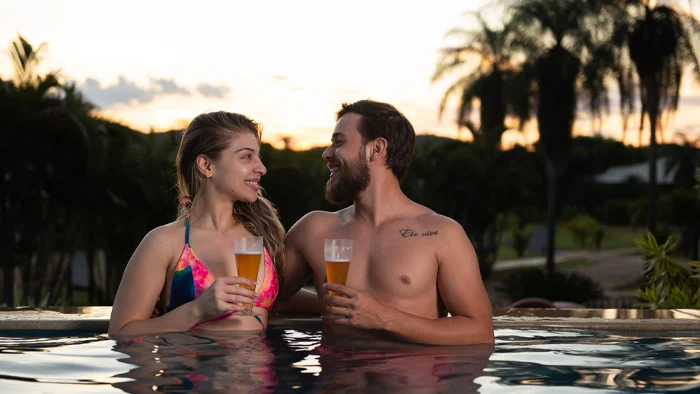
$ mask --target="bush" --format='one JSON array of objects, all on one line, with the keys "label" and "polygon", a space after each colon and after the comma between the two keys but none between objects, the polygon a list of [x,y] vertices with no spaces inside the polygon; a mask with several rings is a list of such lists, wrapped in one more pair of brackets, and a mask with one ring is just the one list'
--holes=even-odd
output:
[{"label": "bush", "polygon": [[601,224],[594,218],[588,215],[577,215],[569,220],[566,225],[573,238],[574,242],[578,243],[581,247],[585,247],[588,239],[591,238],[599,249],[604,235],[604,230]]},{"label": "bush", "polygon": [[607,200],[603,205],[602,221],[606,224],[616,226],[626,226],[630,224],[630,206],[631,202],[624,200]]},{"label": "bush", "polygon": [[529,245],[531,236],[533,230],[524,228],[520,229],[514,226],[515,227],[511,227],[509,231],[512,238],[513,246],[516,252],[518,258],[524,257],[526,251]]},{"label": "bush", "polygon": [[646,219],[648,207],[648,198],[640,198],[636,200],[631,202],[628,206],[629,225],[630,225],[634,228],[641,225],[644,225]]},{"label": "bush", "polygon": [[656,309],[691,308],[696,309],[700,308],[700,262],[690,262],[689,267],[671,258],[670,254],[677,247],[677,238],[673,236],[669,237],[663,244],[659,244],[651,233],[647,233],[647,238],[637,241],[637,245],[644,250],[647,261],[645,265],[645,275],[648,284],[643,288],[638,290],[637,295],[640,300],[639,307],[643,308]]},{"label": "bush", "polygon": [[603,296],[603,292],[599,284],[588,277],[575,273],[567,273],[555,271],[554,275],[551,281],[550,281],[545,270],[532,268],[516,270],[504,278],[501,285],[498,290],[503,292],[513,301],[525,298],[534,297],[538,297],[547,299],[551,301],[566,301],[578,303],[582,303],[588,300],[600,298]]}]

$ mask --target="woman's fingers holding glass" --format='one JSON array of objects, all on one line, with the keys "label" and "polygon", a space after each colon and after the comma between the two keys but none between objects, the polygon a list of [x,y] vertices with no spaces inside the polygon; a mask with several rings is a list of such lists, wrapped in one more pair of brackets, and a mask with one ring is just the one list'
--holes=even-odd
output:
[{"label": "woman's fingers holding glass", "polygon": [[214,297],[217,302],[225,302],[233,305],[237,305],[234,310],[236,315],[255,315],[252,309],[259,296],[255,291],[255,282],[249,279],[237,276],[231,276],[227,277],[219,277],[209,289],[214,288]]},{"label": "woman's fingers holding glass", "polygon": [[237,295],[247,297],[249,301],[256,298],[260,295],[252,290],[237,286],[226,286],[221,289],[223,294]]},{"label": "woman's fingers holding glass", "polygon": [[223,277],[216,280],[226,285],[235,285],[246,286],[250,288],[254,288],[256,286],[256,282],[252,280],[243,277],[237,276],[229,276],[227,277]]},{"label": "woman's fingers holding glass", "polygon": [[218,306],[222,314],[231,312],[235,312],[246,311],[249,307],[246,305],[250,305],[250,300],[244,297],[234,296],[228,295],[225,299],[221,299],[217,301],[219,305]]}]

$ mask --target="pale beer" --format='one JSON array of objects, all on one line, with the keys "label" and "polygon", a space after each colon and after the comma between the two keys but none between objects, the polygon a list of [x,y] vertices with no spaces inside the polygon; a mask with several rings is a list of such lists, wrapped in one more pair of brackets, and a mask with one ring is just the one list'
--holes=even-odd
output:
[{"label": "pale beer", "polygon": [[[238,276],[248,279],[252,281],[257,281],[261,258],[261,253],[237,253],[235,254]],[[240,286],[250,290],[254,290],[255,288],[247,285],[242,285]]]},{"label": "pale beer", "polygon": [[[328,283],[332,283],[346,285],[350,262],[350,260],[333,260],[329,261],[326,261],[326,274]],[[329,291],[329,294],[334,295],[340,295],[342,294],[333,291]]]},{"label": "pale beer", "polygon": [[[263,254],[263,236],[239,236],[234,238],[234,249],[237,271],[237,276],[248,279],[254,282],[258,282],[258,275],[260,267],[261,258]],[[235,312],[238,315],[258,315],[252,311],[253,304],[245,303],[244,306],[247,310]],[[249,290],[254,291],[256,287],[244,285],[239,286]]]}]

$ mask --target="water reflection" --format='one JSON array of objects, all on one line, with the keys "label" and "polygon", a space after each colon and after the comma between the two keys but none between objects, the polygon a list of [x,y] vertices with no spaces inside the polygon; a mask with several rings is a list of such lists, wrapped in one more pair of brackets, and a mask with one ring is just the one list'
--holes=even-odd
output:
[{"label": "water reflection", "polygon": [[319,329],[304,330],[297,329],[271,329],[263,335],[169,334],[118,341],[112,350],[126,355],[118,360],[131,366],[130,370],[114,377],[126,378],[112,386],[130,393],[161,392],[231,392],[254,393],[291,392],[336,392],[353,393],[382,391],[386,393],[441,392],[475,392],[479,386],[473,381],[483,374],[495,347],[491,346],[434,347],[380,343],[357,343],[322,340]]},{"label": "water reflection", "polygon": [[274,368],[275,360],[271,344],[265,337],[258,334],[229,333],[225,334],[181,334],[180,333],[118,341],[113,350],[129,356],[119,360],[135,367],[119,377],[127,377],[134,380],[113,385],[129,393],[158,392],[251,392],[260,393],[273,392],[278,385]]},{"label": "water reflection", "polygon": [[444,347],[428,346],[375,344],[371,343],[354,344],[330,339],[324,342],[313,351],[317,356],[320,369],[319,379],[314,383],[314,392],[330,392],[357,393],[372,392],[395,393],[421,393],[444,392],[467,393],[476,392],[480,386],[474,380],[487,374],[485,370],[495,349],[493,345],[479,345]]},{"label": "water reflection", "polygon": [[433,392],[486,393],[633,392],[638,393],[667,391],[700,393],[700,333],[669,333],[665,336],[641,337],[588,330],[500,329],[496,331],[496,352],[492,346],[433,347],[381,342],[352,342],[322,335],[321,326],[292,324],[270,328],[265,334],[176,333],[115,342],[103,336],[29,337],[0,337],[0,387],[2,392],[121,392],[142,393],[155,391],[173,393],[202,392],[272,393],[295,392],[370,392],[393,393]]},{"label": "water reflection", "polygon": [[[510,392],[509,389],[525,392],[547,392],[547,388],[561,387],[562,391],[581,390],[620,390],[643,393],[670,390],[684,392],[697,392],[700,388],[700,359],[696,353],[700,348],[700,341],[697,336],[639,338],[616,335],[606,335],[599,332],[588,331],[576,338],[553,331],[545,335],[532,335],[529,329],[518,332],[509,331],[506,336],[499,335],[499,330],[496,335],[499,340],[498,351],[491,358],[488,370],[493,379],[479,381],[484,385],[481,392]],[[539,390],[527,390],[528,386]]]},{"label": "water reflection", "polygon": [[109,393],[120,392],[111,385],[127,379],[116,378],[116,374],[128,370],[116,360],[120,357],[110,351],[113,343],[104,336],[70,336],[53,338],[41,337],[0,337],[0,393],[54,393],[61,392],[82,393]]}]

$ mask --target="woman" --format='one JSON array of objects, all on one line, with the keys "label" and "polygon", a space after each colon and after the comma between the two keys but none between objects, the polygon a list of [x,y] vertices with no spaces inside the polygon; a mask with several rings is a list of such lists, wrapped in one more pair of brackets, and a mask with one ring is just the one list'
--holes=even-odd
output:
[{"label": "woman", "polygon": [[[254,121],[240,114],[221,112],[200,114],[190,124],[182,136],[176,158],[177,182],[181,205],[178,220],[153,230],[146,235],[134,253],[125,270],[114,302],[109,328],[110,337],[188,330],[194,328],[210,330],[263,330],[267,321],[267,313],[274,303],[281,281],[284,230],[271,203],[261,195],[258,183],[267,170],[260,159],[260,126]],[[256,283],[237,276],[233,243],[235,236],[264,235],[264,260]],[[244,304],[251,304],[259,316],[237,316],[234,312],[246,310]],[[255,286],[255,293],[239,285]]]}]

